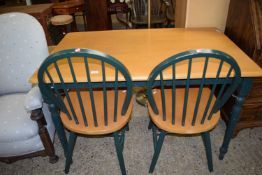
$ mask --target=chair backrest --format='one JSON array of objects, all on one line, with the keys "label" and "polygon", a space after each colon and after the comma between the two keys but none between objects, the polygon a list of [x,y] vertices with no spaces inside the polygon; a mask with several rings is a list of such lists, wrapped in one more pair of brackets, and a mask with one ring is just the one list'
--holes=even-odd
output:
[{"label": "chair backrest", "polygon": [[[47,104],[54,104],[68,116],[69,120],[73,119],[77,125],[78,122],[72,102],[69,95],[69,92],[76,91],[78,102],[82,113],[83,121],[85,121],[86,128],[90,122],[94,123],[94,126],[98,126],[98,117],[104,117],[104,125],[107,126],[108,115],[107,112],[109,100],[113,100],[114,105],[109,107],[114,107],[114,121],[117,122],[116,114],[121,110],[121,115],[125,115],[131,100],[132,94],[132,81],[128,71],[123,64],[114,58],[101,52],[84,49],[72,49],[61,51],[49,56],[42,64],[39,70],[38,75],[39,87]],[[93,118],[88,121],[88,116],[86,116],[81,95],[82,91],[89,92],[89,96]],[[103,110],[101,109],[96,109],[94,95],[95,91],[101,91],[102,93],[104,112],[104,116],[97,116],[97,110]],[[118,109],[118,91],[121,90],[126,92],[125,98],[121,109]],[[114,99],[107,99],[107,90],[112,90],[114,93]],[[110,80],[107,76],[108,72],[114,73]],[[79,77],[79,70],[83,74],[84,72],[84,77]],[[68,105],[65,105],[63,98],[65,98]],[[67,73],[67,78],[70,76],[68,80],[63,73]],[[78,65],[78,69],[76,69],[75,65]],[[61,71],[63,70],[68,70],[65,72]]]},{"label": "chair backrest", "polygon": [[8,13],[6,14],[1,14],[0,17],[0,36],[1,40],[0,45],[0,83],[1,81],[0,90],[0,94],[18,92],[24,92],[28,91],[31,87],[31,85],[28,81],[30,77],[33,73],[38,67],[41,63],[48,55],[48,49],[45,34],[39,22],[33,17],[27,14],[21,13]]},{"label": "chair backrest", "polygon": [[166,16],[168,20],[174,21],[175,15],[175,11],[176,1],[174,0],[167,0],[167,2],[169,5],[166,10]]},{"label": "chair backrest", "polygon": [[[166,105],[172,105],[172,124],[175,125],[176,103],[176,88],[185,88],[184,99],[178,99],[183,101],[182,117],[181,124],[183,126],[185,125],[188,103],[193,103],[188,100],[190,87],[195,87],[199,88],[197,96],[191,124],[195,125],[199,104],[201,100],[202,91],[204,87],[210,88],[210,92],[203,115],[201,119],[201,124],[205,123],[206,120],[211,120],[213,114],[221,108],[236,89],[241,81],[241,74],[240,69],[236,61],[229,55],[220,51],[204,49],[202,50],[194,50],[188,51],[172,56],[161,63],[153,69],[149,77],[147,85],[147,90],[148,100],[155,114],[159,114],[159,111],[153,96],[154,90],[156,88],[160,89],[162,104],[162,113],[163,121],[166,121]],[[172,104],[166,104],[165,88],[172,89]],[[193,70],[198,70],[198,75],[192,75]],[[165,71],[170,73],[171,77],[165,77]],[[212,106],[211,103],[212,99],[214,99],[216,95],[216,99]],[[181,74],[186,75],[184,78]]]},{"label": "chair backrest", "polygon": [[[131,12],[134,17],[143,16],[147,16],[148,12],[148,0],[131,0]],[[151,15],[160,15],[161,6],[161,2],[160,1],[162,0],[151,0]]]}]

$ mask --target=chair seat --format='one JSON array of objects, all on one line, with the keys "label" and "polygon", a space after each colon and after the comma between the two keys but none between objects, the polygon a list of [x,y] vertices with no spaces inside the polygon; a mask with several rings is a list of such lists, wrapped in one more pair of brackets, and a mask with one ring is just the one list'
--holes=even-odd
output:
[{"label": "chair seat", "polygon": [[[141,25],[148,24],[148,16],[139,16],[135,17],[132,17],[131,19],[131,23],[138,25]],[[166,21],[165,17],[161,16],[157,16],[153,15],[151,17],[151,24],[161,24],[165,22]]]},{"label": "chair seat", "polygon": [[73,17],[70,15],[55,15],[57,16],[53,16],[51,19],[52,26],[53,25],[57,26],[60,25],[65,25],[69,24],[73,22]]},{"label": "chair seat", "polygon": [[[88,123],[88,127],[85,126],[80,107],[76,91],[69,91],[69,95],[73,105],[79,124],[77,125],[73,119],[69,120],[67,116],[63,111],[60,115],[63,123],[66,128],[77,133],[85,134],[90,135],[99,135],[112,133],[124,127],[129,121],[131,117],[132,108],[133,108],[132,100],[126,113],[123,117],[120,110],[117,111],[117,122],[114,122],[114,90],[107,90],[108,120],[108,124],[109,125],[105,126],[104,121],[104,109],[103,94],[103,91],[94,91],[94,95],[96,111],[98,127],[94,126],[92,109],[89,92],[85,91],[80,91],[86,116],[89,119],[86,121],[93,121]],[[118,90],[118,109],[122,109],[123,102],[126,95],[126,91]],[[64,98],[64,102],[67,108],[70,109],[66,98]]]},{"label": "chair seat", "polygon": [[7,95],[0,96],[0,109],[1,113],[0,116],[1,120],[0,125],[0,143],[12,142],[16,141],[20,141],[28,139],[38,135],[38,128],[37,123],[33,121],[29,118],[31,113],[27,112],[24,108],[24,102],[26,94],[22,93]]},{"label": "chair seat", "polygon": [[[184,99],[185,88],[176,88],[176,104],[175,123],[173,126],[172,121],[172,110],[171,106],[172,102],[172,89],[165,89],[166,105],[166,121],[163,121],[161,92],[158,88],[153,91],[153,96],[159,111],[158,115],[154,113],[149,103],[148,102],[148,107],[150,116],[153,123],[157,125],[157,127],[171,133],[187,134],[191,134],[200,133],[213,129],[218,122],[220,117],[220,112],[214,113],[211,120],[207,120],[201,125],[201,120],[209,97],[210,91],[208,87],[203,88],[202,94],[196,119],[196,122],[194,126],[191,125],[194,112],[196,102],[199,88],[190,88],[189,91],[187,109],[185,125],[182,127],[182,115],[183,111]],[[210,106],[212,107],[215,101],[215,97],[213,97],[212,101]],[[207,114],[209,114],[209,110]]]}]

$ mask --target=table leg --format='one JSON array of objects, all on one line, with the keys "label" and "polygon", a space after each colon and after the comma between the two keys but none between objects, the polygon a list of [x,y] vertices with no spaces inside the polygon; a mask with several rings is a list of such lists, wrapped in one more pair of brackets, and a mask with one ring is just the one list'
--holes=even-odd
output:
[{"label": "table leg", "polygon": [[227,127],[226,130],[222,146],[221,145],[220,150],[219,159],[222,160],[227,152],[230,141],[233,136],[233,132],[238,121],[240,117],[241,108],[244,102],[245,98],[248,94],[251,89],[253,80],[252,78],[243,78],[243,80],[238,90],[238,93],[236,97],[234,107],[233,105],[231,116]]},{"label": "table leg", "polygon": [[67,139],[63,125],[61,121],[58,109],[54,104],[50,104],[49,107],[52,117],[52,119],[54,123],[58,137],[62,145],[64,152],[65,157],[66,155],[68,144]]}]

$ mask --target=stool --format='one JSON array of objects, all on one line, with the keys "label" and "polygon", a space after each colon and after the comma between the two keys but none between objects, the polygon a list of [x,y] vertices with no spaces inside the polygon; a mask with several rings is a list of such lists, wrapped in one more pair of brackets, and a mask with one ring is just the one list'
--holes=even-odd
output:
[{"label": "stool", "polygon": [[72,15],[73,17],[72,31],[77,32],[78,30],[77,28],[75,16],[80,16],[75,13],[81,12],[83,14],[79,15],[83,17],[84,26],[85,30],[87,30],[86,17],[87,7],[84,1],[82,0],[66,0],[65,2],[61,2],[55,3],[52,7],[53,13],[57,15]]},{"label": "stool", "polygon": [[64,36],[67,32],[67,25],[72,23],[73,21],[73,17],[70,15],[55,15],[57,16],[53,16],[51,19],[51,24],[55,26],[59,26],[62,28],[62,32]]}]

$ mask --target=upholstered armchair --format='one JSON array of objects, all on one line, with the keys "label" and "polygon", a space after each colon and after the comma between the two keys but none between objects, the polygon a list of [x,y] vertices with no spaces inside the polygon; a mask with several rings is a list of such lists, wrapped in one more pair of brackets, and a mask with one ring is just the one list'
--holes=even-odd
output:
[{"label": "upholstered armchair", "polygon": [[28,81],[30,77],[42,62],[48,55],[48,49],[44,32],[41,25],[39,23],[35,18],[29,15],[21,13],[9,13],[0,15],[0,21],[1,25],[0,30],[0,105],[0,160],[9,163],[23,158],[35,156],[50,156],[50,162],[54,163],[59,159],[55,154],[53,144],[55,129],[47,105],[43,103],[42,97],[37,85],[33,87]]}]

